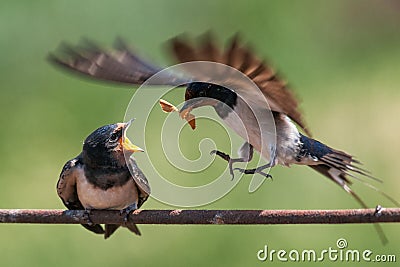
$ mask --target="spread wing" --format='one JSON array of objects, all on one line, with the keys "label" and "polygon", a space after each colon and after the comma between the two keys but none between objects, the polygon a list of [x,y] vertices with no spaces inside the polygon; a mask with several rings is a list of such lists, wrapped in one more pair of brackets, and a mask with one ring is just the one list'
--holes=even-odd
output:
[{"label": "spread wing", "polygon": [[[242,72],[256,84],[267,99],[271,110],[284,113],[297,123],[306,133],[310,135],[298,106],[298,102],[293,93],[286,85],[284,81],[277,76],[273,69],[255,55],[251,49],[241,44],[236,36],[225,49],[220,49],[209,35],[205,36],[198,47],[181,38],[176,38],[171,41],[173,54],[179,62],[200,61],[208,61],[226,64]],[[162,69],[142,59],[126,45],[121,40],[117,40],[115,48],[108,51],[101,48],[93,43],[86,40],[82,45],[74,46],[63,44],[57,53],[50,54],[49,58],[52,63],[67,69],[96,79],[129,84],[141,84]],[[175,73],[168,71],[164,71],[154,79],[150,79],[149,85],[183,85],[190,82],[190,78],[181,73]],[[241,94],[257,102],[258,92],[253,92],[251,88],[241,88]]]},{"label": "spread wing", "polygon": [[[197,41],[198,46],[194,45],[186,39],[177,37],[171,40],[171,45],[173,53],[178,62],[203,61],[211,61],[221,63],[232,67],[242,72],[256,84],[268,101],[271,110],[283,113],[287,115],[293,120],[309,135],[310,135],[298,106],[298,101],[291,90],[286,85],[286,83],[277,76],[273,69],[255,55],[251,49],[241,44],[237,36],[234,37],[228,45],[226,49],[220,49],[215,43],[210,34],[206,34],[201,40]],[[257,98],[257,92],[249,92],[250,88],[242,88],[240,92],[252,98]]]},{"label": "spread wing", "polygon": [[[106,50],[87,40],[83,40],[81,45],[74,46],[63,43],[56,53],[48,55],[49,61],[54,64],[63,68],[86,76],[105,81],[109,81],[128,84],[133,84],[140,85],[155,74],[162,70],[163,68],[152,64],[142,59],[127,46],[121,39],[117,39],[114,49]],[[151,79],[149,85],[168,85],[177,86],[185,83],[189,80],[180,77],[176,74],[168,71],[163,71],[161,75],[157,75],[157,78]]]},{"label": "spread wing", "polygon": [[134,158],[130,156],[129,160],[129,164],[128,167],[133,178],[139,190],[139,199],[138,208],[140,208],[144,202],[148,199],[148,195],[149,196],[151,191],[150,186],[147,179],[144,174],[139,168]]},{"label": "spread wing", "polygon": [[[66,163],[63,168],[58,181],[57,186],[57,192],[62,201],[67,208],[71,210],[83,210],[84,208],[79,199],[77,194],[76,179],[78,172],[82,171],[83,166],[79,156],[71,160]],[[91,225],[83,224],[82,226],[91,231],[98,234],[104,234],[103,228],[99,225]]]}]

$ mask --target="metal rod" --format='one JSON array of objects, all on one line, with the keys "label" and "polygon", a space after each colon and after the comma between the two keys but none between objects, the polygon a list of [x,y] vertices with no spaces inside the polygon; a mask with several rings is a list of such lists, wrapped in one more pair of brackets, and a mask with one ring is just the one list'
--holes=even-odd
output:
[{"label": "metal rod", "polygon": [[[400,222],[400,208],[383,208],[379,209],[325,210],[137,210],[130,214],[130,219],[136,223],[141,224],[230,224],[241,225],[264,224],[337,224],[360,223],[377,223]],[[0,209],[0,223],[20,223],[43,224],[81,224],[87,223],[87,214],[82,210],[60,210],[18,209]],[[119,224],[123,223],[123,217],[119,211],[103,210],[92,210],[89,216],[91,221],[96,224]]]}]

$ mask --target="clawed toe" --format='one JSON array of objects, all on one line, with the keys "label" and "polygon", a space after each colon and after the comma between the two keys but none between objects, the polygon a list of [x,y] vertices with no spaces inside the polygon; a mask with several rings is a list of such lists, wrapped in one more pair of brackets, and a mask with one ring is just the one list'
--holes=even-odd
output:
[{"label": "clawed toe", "polygon": [[120,211],[120,215],[123,216],[124,214],[124,222],[125,224],[128,223],[129,219],[129,216],[131,212],[137,209],[137,207],[136,203],[134,204],[133,204],[121,210]]},{"label": "clawed toe", "polygon": [[273,179],[272,175],[262,172],[260,174],[264,176],[267,180],[269,177],[272,181]]},{"label": "clawed toe", "polygon": [[258,168],[250,169],[236,168],[232,169],[241,172],[239,173],[246,174],[256,174],[256,173],[261,175],[267,178],[273,179],[272,175],[269,174],[262,171],[266,168]]},{"label": "clawed toe", "polygon": [[266,178],[271,178],[273,177],[269,174],[264,172],[264,170],[270,167],[271,167],[273,160],[269,163],[259,167],[252,169],[233,168],[233,164],[237,162],[248,162],[252,159],[253,155],[253,148],[250,144],[246,143],[245,143],[240,150],[240,158],[237,158],[233,159],[227,154],[218,150],[214,150],[210,151],[210,155],[216,155],[227,161],[228,161],[229,165],[228,166],[232,182],[234,179],[234,171],[236,170],[244,174],[259,174],[265,177]]},{"label": "clawed toe", "polygon": [[91,219],[91,217],[90,219],[91,209],[85,209],[83,215],[84,220],[85,220],[87,225],[91,226],[95,225],[94,224]]},{"label": "clawed toe", "polygon": [[230,170],[231,180],[232,182],[234,179],[234,174],[233,170]]},{"label": "clawed toe", "polygon": [[124,223],[127,223],[129,221],[129,217],[130,211],[127,210],[127,208],[120,210],[120,216],[124,216]]}]

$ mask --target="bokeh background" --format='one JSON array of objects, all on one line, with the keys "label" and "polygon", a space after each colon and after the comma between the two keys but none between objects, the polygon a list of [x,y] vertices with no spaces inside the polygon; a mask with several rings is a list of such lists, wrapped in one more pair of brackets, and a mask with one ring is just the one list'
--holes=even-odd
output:
[{"label": "bokeh background", "polygon": [[[131,87],[90,82],[61,72],[46,62],[46,55],[57,48],[61,40],[76,44],[81,37],[87,37],[109,47],[116,36],[122,36],[139,51],[156,62],[170,63],[162,50],[165,40],[184,32],[196,35],[212,29],[222,42],[237,32],[284,75],[302,101],[302,108],[314,136],[332,146],[355,154],[373,173],[385,181],[377,186],[400,201],[398,170],[400,95],[400,6],[398,1],[186,1],[182,0],[164,1],[5,1],[0,2],[0,208],[62,209],[62,204],[54,189],[60,170],[65,162],[79,153],[83,139],[93,130],[101,125],[123,120],[126,107],[135,90]],[[396,254],[399,261],[400,224],[381,225],[391,242],[383,247],[372,225],[293,225],[271,226],[172,226],[142,225],[142,237],[133,236],[126,230],[120,230],[107,241],[77,225],[0,225],[0,253],[2,266],[189,266],[254,266],[272,263],[257,261],[256,252],[266,244],[272,249],[311,249],[320,250],[335,246],[337,238],[346,238],[350,249],[370,249],[376,254]],[[360,208],[352,198],[327,179],[307,168],[294,166],[290,168],[277,167],[272,170],[274,181],[267,181],[256,193],[248,194],[249,178],[243,180],[224,198],[201,208],[212,209],[335,209]],[[200,121],[198,131],[182,136],[181,144],[186,156],[195,158],[199,155],[198,146],[192,141],[208,132]],[[376,205],[393,206],[379,195],[356,182],[354,188],[372,208]],[[198,174],[196,179],[207,179],[224,170],[226,164],[220,160],[214,162],[203,176]],[[151,198],[143,207],[147,209],[174,209]],[[223,149],[230,148],[223,135],[214,134],[215,143]],[[181,181],[193,181],[189,174],[177,172],[174,177]],[[137,155],[138,164],[146,168],[151,167],[143,155]],[[177,102],[181,101],[183,90],[168,98]],[[159,136],[149,132],[146,138],[159,142]],[[161,123],[166,114],[160,112],[154,123]],[[291,264],[274,261],[273,265],[282,266]],[[336,261],[335,267],[348,264]],[[308,266],[312,263],[297,263],[298,266]],[[396,263],[386,263],[381,266],[396,266]],[[350,263],[356,267],[364,264]]]}]

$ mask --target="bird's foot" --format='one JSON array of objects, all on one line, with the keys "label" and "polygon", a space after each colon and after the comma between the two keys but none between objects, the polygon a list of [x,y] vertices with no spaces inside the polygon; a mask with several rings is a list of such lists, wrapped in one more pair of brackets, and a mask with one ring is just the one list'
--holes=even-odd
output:
[{"label": "bird's foot", "polygon": [[233,164],[234,162],[238,162],[239,159],[231,159],[230,155],[226,154],[226,153],[216,150],[212,150],[210,153],[210,155],[216,154],[218,156],[227,161],[228,161],[229,165],[229,171],[231,176],[231,180],[234,180],[234,173]]},{"label": "bird's foot", "polygon": [[265,169],[271,167],[267,164],[256,168],[250,169],[234,168],[234,170],[236,170],[244,174],[259,174],[265,177],[266,178],[270,178],[271,180],[273,179],[272,175],[269,174],[264,172]]},{"label": "bird's foot", "polygon": [[135,203],[133,204],[132,204],[125,208],[121,210],[120,209],[120,214],[121,216],[124,215],[124,224],[128,223],[129,219],[129,216],[131,212],[137,209],[137,204]]},{"label": "bird's foot", "polygon": [[273,166],[274,167],[276,154],[275,153],[275,146],[270,145],[270,149],[271,161],[266,164],[253,169],[233,168],[233,163],[240,162],[244,163],[246,162],[250,162],[253,157],[253,146],[246,141],[239,150],[239,158],[232,159],[229,155],[223,152],[217,150],[213,150],[209,153],[212,155],[215,154],[225,160],[229,162],[229,170],[233,181],[234,178],[234,170],[238,170],[240,172],[244,174],[259,174],[267,178],[273,178],[270,174],[264,172],[264,170]]},{"label": "bird's foot", "polygon": [[232,182],[234,179],[234,170],[238,169],[240,168],[233,168],[233,163],[240,162],[248,162],[251,158],[250,156],[248,159],[244,158],[231,158],[230,155],[227,154],[223,152],[217,150],[213,150],[210,153],[211,155],[215,154],[225,160],[228,161],[229,172],[230,172]]},{"label": "bird's foot", "polygon": [[95,225],[94,224],[91,219],[90,217],[92,209],[86,208],[85,209],[83,215],[84,220],[85,220],[87,225],[91,226]]}]

